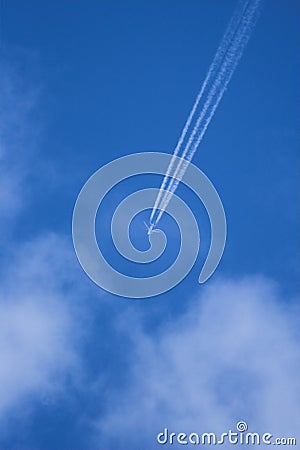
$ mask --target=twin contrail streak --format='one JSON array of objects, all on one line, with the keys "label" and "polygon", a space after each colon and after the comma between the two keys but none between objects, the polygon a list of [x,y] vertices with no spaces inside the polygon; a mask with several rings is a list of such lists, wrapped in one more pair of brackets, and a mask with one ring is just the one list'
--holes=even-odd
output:
[{"label": "twin contrail streak", "polygon": [[[150,216],[150,223],[156,225],[160,219],[167,206],[184,175],[184,174],[200,143],[231,79],[237,65],[242,55],[250,37],[258,15],[258,8],[261,0],[240,0],[232,17],[220,44],[216,54],[210,67],[180,136],[162,183],[160,189]],[[175,156],[183,158],[175,167]]]}]

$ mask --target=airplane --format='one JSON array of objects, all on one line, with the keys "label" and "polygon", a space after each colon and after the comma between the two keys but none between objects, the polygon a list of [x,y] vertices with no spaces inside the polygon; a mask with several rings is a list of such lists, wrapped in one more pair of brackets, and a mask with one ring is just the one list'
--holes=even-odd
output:
[{"label": "airplane", "polygon": [[144,221],[144,223],[147,229],[147,234],[148,236],[154,232],[158,232],[160,230],[155,230],[154,228],[155,224],[154,223],[150,223],[150,225],[146,225],[148,224]]}]

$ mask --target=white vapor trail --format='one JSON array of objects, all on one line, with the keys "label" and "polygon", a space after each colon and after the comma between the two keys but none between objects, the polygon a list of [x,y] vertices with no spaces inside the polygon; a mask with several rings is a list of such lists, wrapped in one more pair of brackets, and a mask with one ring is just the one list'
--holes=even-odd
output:
[{"label": "white vapor trail", "polygon": [[[227,28],[211,65],[183,129],[166,172],[153,208],[151,213],[150,220],[151,224],[157,224],[184,175],[184,174],[200,143],[231,79],[237,65],[242,55],[251,35],[252,30],[256,22],[258,14],[258,7],[261,0],[240,0]],[[174,167],[176,156],[182,157],[182,160]],[[181,148],[186,139],[187,141],[183,150]],[[190,130],[194,121],[194,123],[191,133]]]}]

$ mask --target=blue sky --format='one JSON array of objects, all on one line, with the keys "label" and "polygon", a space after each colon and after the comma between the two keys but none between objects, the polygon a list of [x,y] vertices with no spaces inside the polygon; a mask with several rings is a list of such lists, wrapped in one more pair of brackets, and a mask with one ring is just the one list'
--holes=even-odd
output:
[{"label": "blue sky", "polygon": [[[108,1],[3,1],[1,5],[0,208],[1,239],[0,270],[1,283],[0,306],[0,447],[6,450],[119,450],[156,448],[156,434],[168,425],[173,431],[226,430],[240,420],[246,420],[253,431],[269,431],[279,436],[296,435],[299,358],[296,313],[299,290],[299,196],[299,2],[292,0],[264,1],[260,19],[226,93],[193,161],[209,176],[221,196],[227,216],[228,240],[221,264],[211,280],[201,287],[196,282],[208,248],[209,224],[203,207],[183,185],[177,190],[196,214],[204,241],[194,268],[182,283],[164,295],[141,301],[119,298],[101,290],[90,281],[79,265],[72,246],[71,229],[72,212],[79,190],[93,172],[115,158],[140,151],[162,151],[171,153],[235,6],[235,1],[200,0]],[[103,233],[117,202],[138,188],[159,187],[161,180],[157,175],[129,180],[104,203],[103,226],[98,216],[99,233]],[[143,249],[147,244],[142,222],[135,242]],[[176,234],[163,264],[172,260],[178,240]],[[161,221],[167,235],[168,217]],[[110,251],[109,236],[103,244]]]}]

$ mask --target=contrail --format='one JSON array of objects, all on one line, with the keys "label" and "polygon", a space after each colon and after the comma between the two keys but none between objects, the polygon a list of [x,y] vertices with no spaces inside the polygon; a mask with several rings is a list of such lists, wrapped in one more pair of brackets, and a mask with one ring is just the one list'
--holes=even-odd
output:
[{"label": "contrail", "polygon": [[[198,95],[183,129],[177,144],[154,205],[150,218],[150,222],[156,225],[160,219],[183,176],[201,141],[231,79],[237,65],[242,55],[251,35],[252,30],[256,22],[258,15],[258,7],[261,0],[241,0],[238,4],[224,35]],[[189,132],[195,115],[199,109],[200,103],[204,96],[204,101],[196,121],[183,150],[180,155],[180,150],[188,132]],[[175,159],[176,155],[184,159],[174,167]]]},{"label": "contrail", "polygon": [[170,177],[174,175],[171,173],[174,167],[175,158],[178,154],[191,125],[193,119],[205,90],[211,81],[211,80],[215,78],[217,70],[218,70],[223,60],[227,50],[231,43],[242,16],[249,0],[245,1],[240,0],[227,28],[214,58],[192,108],[178,141],[163,181],[151,214],[150,221],[152,220],[162,197],[165,189]]}]

